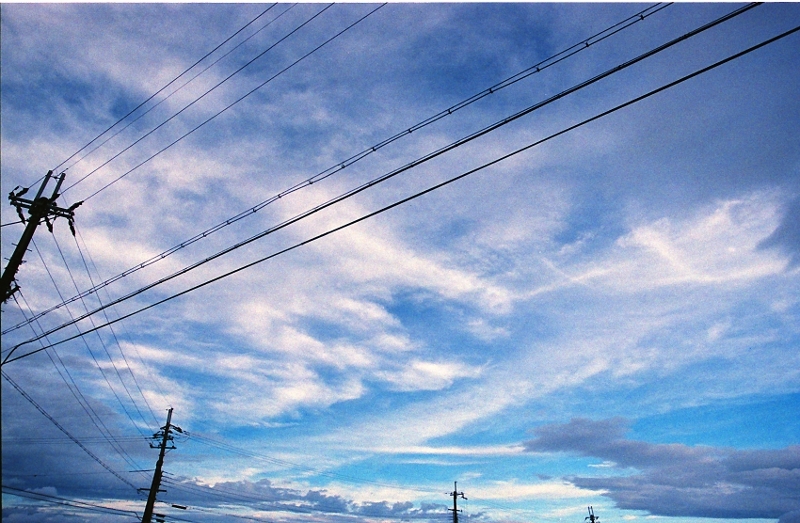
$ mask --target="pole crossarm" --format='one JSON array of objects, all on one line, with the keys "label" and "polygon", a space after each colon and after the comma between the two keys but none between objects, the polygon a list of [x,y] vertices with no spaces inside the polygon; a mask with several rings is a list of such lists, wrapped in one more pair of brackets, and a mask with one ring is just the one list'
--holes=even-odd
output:
[{"label": "pole crossarm", "polygon": [[457,482],[454,482],[454,491],[447,494],[453,498],[453,508],[447,510],[453,512],[453,523],[458,523],[458,513],[462,511],[457,508],[457,498],[460,497],[465,500],[467,500],[463,491],[458,493],[457,488]]},{"label": "pole crossarm", "polygon": [[[169,447],[167,446],[168,442],[172,442],[173,438],[170,431],[174,430],[180,433],[185,433],[181,428],[171,423],[173,409],[169,408],[166,423],[158,432],[153,435],[153,438],[161,441],[159,445],[150,444],[151,448],[156,448],[160,449],[159,455],[153,477],[145,509],[143,513],[142,523],[151,523],[154,515],[153,511],[158,492],[166,492],[160,488],[165,451],[175,449],[174,443]],[[164,517],[158,514],[155,514],[157,521],[162,520],[159,516]]]},{"label": "pole crossarm", "polygon": [[[67,208],[59,207],[56,202],[60,195],[59,190],[64,181],[66,175],[62,172],[56,179],[56,185],[50,197],[43,196],[44,190],[49,181],[54,177],[51,169],[46,175],[35,197],[31,199],[23,197],[30,189],[17,187],[9,193],[10,204],[15,207],[21,222],[27,224],[3,273],[0,283],[0,292],[2,292],[2,302],[6,302],[19,288],[15,281],[15,277],[23,261],[24,256],[39,224],[44,220],[49,231],[53,233],[53,221],[60,217],[67,219],[71,232],[75,236],[74,219],[74,210],[84,202],[79,201]],[[27,217],[22,209],[27,210]]]}]

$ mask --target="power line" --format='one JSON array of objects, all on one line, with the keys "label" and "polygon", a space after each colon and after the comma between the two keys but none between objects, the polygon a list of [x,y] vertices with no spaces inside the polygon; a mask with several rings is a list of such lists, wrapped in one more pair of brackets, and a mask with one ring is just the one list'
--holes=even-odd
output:
[{"label": "power line", "polygon": [[[44,444],[51,445],[64,444],[68,443],[62,438],[48,437],[33,437],[15,438],[3,437],[3,444],[18,445],[37,445]],[[119,442],[138,442],[147,441],[147,439],[140,436],[118,436],[114,439]],[[101,443],[108,440],[102,436],[82,437],[81,441],[85,443]]]},{"label": "power line", "polygon": [[[83,202],[95,196],[126,176],[144,165],[154,158],[167,150],[225,112],[229,109],[254,93],[270,82],[302,61],[365,19],[372,14],[386,5],[385,3],[379,6],[357,20],[280,71],[216,113],[149,157],[99,189],[84,199]],[[71,186],[63,191],[65,192],[73,186]]]},{"label": "power line", "polygon": [[[389,179],[490,133],[539,109],[617,73],[688,39],[744,13],[761,4],[751,3],[686,33],[640,55],[548,98],[513,114],[434,151],[403,166],[371,180],[361,185],[265,230],[249,238],[222,250],[208,257],[123,296],[102,307],[47,331],[48,335],[82,320],[106,307],[117,304],[186,273],[244,246],[358,194]],[[302,243],[216,278],[122,317],[126,318],[152,307],[230,275],[282,253],[302,245]],[[33,338],[15,345],[11,352],[24,345],[37,340]],[[1,364],[17,359],[10,359],[11,353],[9,353]]]},{"label": "power line", "polygon": [[202,57],[165,85],[118,120],[108,128],[55,167],[52,171],[56,171],[62,166],[105,134],[127,118],[175,82],[233,38],[273,8],[277,2],[263,11],[253,19],[222,42]]},{"label": "power line", "polygon": [[[135,428],[145,437],[139,426],[136,423],[114,388],[111,384],[111,382],[97,359],[88,342],[84,336],[80,336],[88,352],[112,393]],[[45,261],[45,260],[35,241],[31,241],[39,257],[41,262],[51,281],[60,298],[62,295],[53,275]],[[66,309],[71,318],[75,318],[74,317],[68,307]],[[102,345],[105,350],[105,345],[101,337],[98,335]],[[106,348],[106,354],[111,358]],[[114,366],[113,360],[111,360],[112,366]],[[81,332],[78,327],[78,332]]]},{"label": "power line", "polygon": [[[269,47],[261,53],[249,61],[171,116],[100,165],[66,188],[62,193],[65,193],[111,162],[146,138],[191,107],[249,65],[304,27],[328,9],[334,5],[329,4]],[[142,163],[119,177],[90,196],[90,198],[103,190],[139,167]],[[178,139],[179,141],[190,134],[195,130],[220,114],[229,108],[229,106],[213,116],[196,128]],[[258,89],[273,79],[273,77],[256,89]],[[241,99],[232,104],[238,103]],[[159,151],[157,155],[164,151]]]},{"label": "power line", "polygon": [[33,492],[5,485],[1,485],[4,493],[15,496],[25,498],[78,508],[82,510],[123,515],[138,518],[137,512],[129,511],[88,502],[77,500],[46,494],[39,492]]},{"label": "power line", "polygon": [[[109,137],[75,162],[65,170],[68,170],[81,161],[90,155],[109,141],[124,131],[160,105],[165,102],[209,69],[228,56],[245,43],[272,24],[298,4],[294,4],[286,9],[274,19],[270,21],[255,32],[240,42],[230,50],[200,71],[168,95],[160,100],[116,132]],[[275,4],[267,10],[272,8]]]},{"label": "power line", "polygon": [[[152,372],[141,356],[135,343],[131,343],[133,350],[142,366],[147,372],[150,378],[151,383],[153,383],[165,404],[169,405],[169,402],[157,379],[154,378]],[[76,228],[76,233],[75,240],[77,248],[85,262],[85,258],[83,252],[78,242],[78,237],[83,242],[86,249],[86,256],[94,269],[95,273],[100,277],[100,272],[89,251],[86,242],[83,237],[79,228]],[[132,338],[123,324],[121,324],[124,333],[128,339]],[[110,301],[111,297],[107,289],[105,289],[106,297]],[[96,295],[99,302],[103,304],[98,291]],[[111,321],[105,313],[104,313],[107,321]],[[121,353],[122,351],[121,344],[118,343]],[[99,288],[96,284],[94,287]],[[91,272],[87,267],[87,271]]]},{"label": "power line", "polygon": [[[133,371],[123,350],[120,342],[114,329],[110,327],[110,331],[125,365],[139,393],[155,423],[158,427],[158,421]],[[82,261],[91,285],[95,285],[88,264],[81,248],[75,236],[73,237],[75,244]],[[111,356],[106,349],[109,359],[117,372],[119,378],[126,390],[132,402],[136,405],[131,395],[128,391],[123,379],[116,367]],[[103,303],[99,293],[96,293],[96,299],[101,306]],[[110,319],[105,309],[102,316],[108,321]],[[81,301],[88,312],[88,308],[83,299]],[[79,292],[78,287],[73,277],[73,283]],[[62,254],[62,258],[66,266],[66,260]],[[61,252],[60,246],[58,246],[59,252]],[[146,423],[142,415],[142,420]],[[107,347],[103,344],[104,349]],[[137,412],[139,410],[137,405]]]},{"label": "power line", "polygon": [[[106,342],[99,333],[97,337],[100,344],[127,395],[145,425],[149,424],[148,423],[138,406],[127,386],[114,360],[109,351]],[[79,292],[79,288],[60,245],[57,240],[57,239],[54,233],[52,237],[66,269],[75,289]],[[131,375],[134,375],[123,353],[123,360]],[[143,393],[139,387],[139,392],[149,409],[150,408]],[[87,312],[90,311],[85,301],[82,298],[81,302]],[[110,329],[112,334],[118,345],[119,343],[113,330],[114,329]],[[155,420],[154,412],[150,409],[151,414]],[[134,376],[134,381],[138,389],[138,386]],[[94,320],[89,320],[93,324]],[[105,319],[108,320],[107,314]],[[91,281],[91,275],[89,275],[90,279]],[[158,422],[156,420],[156,427]]]},{"label": "power line", "polygon": [[404,487],[393,484],[379,482],[337,473],[324,471],[286,460],[276,458],[248,450],[228,443],[215,440],[206,436],[200,435],[193,431],[186,434],[190,440],[209,446],[244,456],[255,458],[276,465],[287,468],[300,468],[307,471],[313,472],[318,475],[328,477],[350,483],[363,484],[368,484],[400,490],[404,490],[427,493],[431,494],[436,492],[430,489],[426,489],[409,487]]},{"label": "power line", "polygon": [[235,501],[255,504],[258,510],[307,514],[333,514],[355,518],[399,519],[403,520],[430,519],[446,515],[446,513],[432,513],[420,512],[401,514],[370,514],[345,510],[340,506],[325,505],[316,502],[312,505],[299,504],[308,501],[301,496],[290,498],[280,499],[276,497],[272,500],[265,500],[263,491],[249,495],[240,491],[234,491],[216,486],[212,487],[196,484],[189,484],[171,479],[165,479],[165,483],[176,489],[195,494],[212,495],[226,501]]},{"label": "power line", "polygon": [[[673,4],[655,4],[543,60],[520,71],[466,99],[461,101],[378,143],[269,198],[210,228],[122,272],[63,302],[38,313],[36,317],[41,317],[63,306],[144,268],[160,261],[174,253],[240,220],[252,215],[285,196],[323,180],[363,159],[382,148],[410,134],[452,114],[484,98],[561,62],[573,56],[664,9]],[[3,331],[2,334],[6,334],[25,325],[24,321]]]},{"label": "power line", "polygon": [[136,490],[137,487],[123,477],[104,462],[92,452],[79,440],[68,431],[57,421],[49,414],[29,395],[4,371],[0,370],[0,374],[30,403],[43,415],[61,431],[66,435],[95,461],[121,481]]},{"label": "power line", "polygon": [[[111,434],[111,432],[97,413],[76,382],[69,369],[59,355],[57,350],[53,349],[52,354],[48,351],[46,353],[61,379],[67,386],[73,396],[101,435],[103,440],[107,442],[128,464],[135,468],[139,467],[120,444],[119,440]],[[24,316],[26,314],[14,295],[15,302]],[[20,296],[25,303],[26,307],[30,308],[22,292],[19,292]],[[53,353],[63,369],[64,373],[53,358]],[[33,325],[31,325],[31,330],[35,332]]]},{"label": "power line", "polygon": [[[65,343],[86,334],[133,316],[213,283],[298,248],[309,244],[413,200],[498,163],[518,154],[618,111],[720,66],[792,34],[800,30],[799,26],[749,48],[662,86],[647,93],[534,142],[496,159],[405,198],[306,240],[244,265],[129,313],[113,321],[83,332],[78,335],[66,338],[44,347],[13,358],[8,355],[2,363],[3,365],[29,356],[51,347]],[[13,347],[16,348],[37,340],[32,339]]]}]

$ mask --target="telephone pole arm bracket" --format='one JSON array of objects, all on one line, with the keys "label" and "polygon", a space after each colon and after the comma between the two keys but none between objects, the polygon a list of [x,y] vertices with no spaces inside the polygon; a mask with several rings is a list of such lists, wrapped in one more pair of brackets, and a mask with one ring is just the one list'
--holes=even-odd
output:
[{"label": "telephone pole arm bracket", "polygon": [[[59,217],[67,218],[71,232],[75,236],[74,219],[74,210],[84,202],[78,202],[67,208],[61,208],[55,202],[60,195],[59,190],[65,178],[65,173],[61,173],[57,178],[56,185],[50,198],[43,196],[44,189],[53,176],[52,171],[48,171],[35,197],[31,199],[22,197],[28,192],[28,187],[16,192],[19,186],[9,193],[10,204],[15,207],[21,220],[26,226],[18,243],[2,275],[0,282],[0,291],[3,304],[20,288],[15,281],[15,276],[24,260],[24,255],[28,248],[38,225],[44,220],[49,231],[53,232],[53,221]],[[28,215],[27,220],[22,209],[27,210]]]}]

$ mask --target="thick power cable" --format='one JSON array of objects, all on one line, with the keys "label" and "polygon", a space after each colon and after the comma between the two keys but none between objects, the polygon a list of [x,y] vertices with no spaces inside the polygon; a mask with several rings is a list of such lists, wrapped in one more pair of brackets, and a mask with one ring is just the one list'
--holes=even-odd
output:
[{"label": "thick power cable", "polygon": [[298,4],[293,4],[276,17],[233,47],[233,48],[202,69],[176,89],[143,112],[136,117],[92,149],[65,169],[66,172],[96,151],[115,137],[127,129],[180,91],[185,87],[244,44],[280,18]]},{"label": "thick power cable", "polygon": [[[39,318],[65,305],[95,292],[99,289],[166,258],[172,254],[226,227],[258,212],[270,204],[290,194],[320,181],[353,164],[395,141],[456,112],[527,77],[540,72],[592,46],[666,8],[672,4],[655,4],[551,56],[436,114],[425,119],[411,127],[384,140],[267,199],[169,249],[142,262],[61,303],[39,312],[35,317]],[[25,325],[24,321],[1,332],[6,334]]]},{"label": "thick power cable", "polygon": [[[247,239],[227,248],[143,287],[127,294],[89,313],[49,330],[47,334],[53,333],[99,312],[104,308],[117,304],[173,279],[240,248],[336,204],[387,180],[498,129],[532,112],[606,78],[715,26],[727,21],[761,4],[753,3],[738,9],[623,63],[559,93],[543,101],[534,104],[516,113],[407,164],[376,178],[265,230]],[[24,345],[37,340],[33,338],[22,342],[14,346],[11,352]],[[10,352],[0,365],[12,361]],[[175,295],[166,300],[179,296]],[[293,248],[303,244],[297,244]],[[266,259],[261,259],[258,263]]]},{"label": "thick power cable", "polygon": [[[81,334],[66,338],[47,346],[13,358],[8,355],[1,365],[24,358],[47,349],[73,340],[81,336],[133,316],[233,275],[259,264],[335,233],[399,206],[505,160],[518,154],[618,111],[720,66],[790,35],[800,30],[800,25],[794,28],[719,61],[617,106],[548,136],[473,169],[370,213],[301,242],[261,258],[218,276],[129,313],[111,322],[83,332]],[[36,340],[32,339],[17,345],[13,349]]]},{"label": "thick power cable", "polygon": [[166,89],[175,82],[233,38],[273,8],[278,3],[275,3],[263,11],[257,16],[219,44],[215,48],[208,52],[202,57],[165,85],[118,120],[112,125],[101,133],[51,170],[55,173],[62,166],[105,134],[127,118],[144,105]]},{"label": "thick power cable", "polygon": [[[184,139],[266,85],[270,82],[313,54],[326,45],[337,38],[386,5],[385,3],[380,5],[316,47],[274,75],[251,90],[228,105],[184,134],[143,161],[139,163],[118,177],[102,187],[87,197],[82,200],[85,201],[92,198],[153,159]],[[76,184],[74,184],[63,191],[65,192]]]},{"label": "thick power cable", "polygon": [[[334,5],[329,4],[311,17],[256,56],[250,60],[212,87],[171,116],[143,135],[122,150],[63,190],[62,195],[71,189],[92,175],[168,123],[188,109],[193,106],[234,76],[281,43],[297,32]],[[215,115],[212,119],[227,109],[227,107]],[[129,173],[124,173],[119,179],[127,175]],[[194,131],[192,129],[187,135]]]}]

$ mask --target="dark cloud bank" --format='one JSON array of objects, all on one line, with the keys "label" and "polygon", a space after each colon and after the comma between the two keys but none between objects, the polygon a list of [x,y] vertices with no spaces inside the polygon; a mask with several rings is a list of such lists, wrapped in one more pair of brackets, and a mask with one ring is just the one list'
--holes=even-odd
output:
[{"label": "dark cloud bank", "polygon": [[599,421],[575,419],[566,424],[545,426],[536,431],[537,438],[525,443],[527,451],[544,452],[569,452],[613,462],[616,470],[625,474],[609,477],[569,477],[569,481],[578,487],[602,491],[622,509],[639,510],[662,516],[725,518],[780,518],[780,523],[800,523],[800,445],[777,450],[742,450],[704,446],[691,447],[681,444],[656,444],[626,439],[627,421],[621,418]]}]

